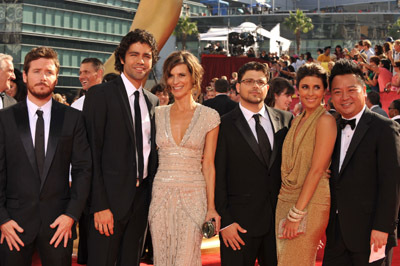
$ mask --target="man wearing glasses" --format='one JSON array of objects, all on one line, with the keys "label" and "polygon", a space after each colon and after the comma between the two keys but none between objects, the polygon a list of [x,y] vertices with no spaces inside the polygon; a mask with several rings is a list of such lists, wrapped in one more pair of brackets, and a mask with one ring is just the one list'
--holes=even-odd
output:
[{"label": "man wearing glasses", "polygon": [[269,75],[267,66],[257,62],[248,62],[238,70],[238,81],[236,88],[241,97],[240,103],[233,111],[222,117],[216,154],[216,208],[222,219],[220,236],[221,248],[221,265],[237,266],[254,265],[257,258],[260,265],[277,265],[274,222],[275,218],[275,209],[281,183],[281,175],[280,170],[282,145],[290,124],[292,117],[290,113],[267,107],[264,102],[268,89],[267,83]]}]

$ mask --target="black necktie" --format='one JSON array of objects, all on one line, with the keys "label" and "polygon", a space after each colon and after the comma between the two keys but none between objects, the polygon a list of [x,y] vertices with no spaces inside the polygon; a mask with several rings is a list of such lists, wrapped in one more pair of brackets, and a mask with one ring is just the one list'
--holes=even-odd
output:
[{"label": "black necktie", "polygon": [[37,109],[36,113],[38,117],[37,120],[36,124],[35,139],[35,152],[37,164],[38,169],[40,177],[42,177],[43,168],[45,157],[45,143],[44,128],[43,111]]},{"label": "black necktie", "polygon": [[271,146],[267,135],[260,123],[260,117],[259,119],[260,114],[254,114],[253,117],[255,121],[256,127],[255,125],[257,135],[258,143],[262,154],[267,165],[268,166],[271,154]]},{"label": "black necktie", "polygon": [[339,125],[341,129],[343,129],[347,126],[345,125],[350,125],[350,126],[353,131],[356,125],[355,122],[356,124],[356,119],[353,119],[349,120],[341,118],[339,122]]},{"label": "black necktie", "polygon": [[134,105],[135,119],[134,123],[135,129],[135,134],[136,146],[138,157],[138,169],[139,177],[138,175],[139,182],[140,184],[143,180],[144,163],[143,148],[143,140],[142,129],[141,112],[139,102],[139,92],[138,90],[134,92],[135,97],[134,101]]}]

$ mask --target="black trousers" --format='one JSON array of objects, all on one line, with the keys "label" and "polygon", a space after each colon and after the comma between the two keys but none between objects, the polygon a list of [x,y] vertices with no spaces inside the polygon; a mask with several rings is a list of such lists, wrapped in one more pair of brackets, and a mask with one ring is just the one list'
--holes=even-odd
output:
[{"label": "black trousers", "polygon": [[104,235],[102,235],[95,229],[93,215],[91,218],[89,233],[88,262],[87,266],[135,266],[140,264],[140,259],[143,246],[144,236],[147,223],[148,211],[149,207],[148,200],[150,189],[149,182],[145,180],[136,190],[134,201],[126,217],[120,220],[114,220],[114,234],[108,237]]},{"label": "black trousers", "polygon": [[62,240],[59,245],[56,249],[53,245],[48,244],[53,236],[53,235],[56,230],[54,229],[49,230],[49,224],[42,224],[39,232],[33,243],[25,244],[24,248],[20,246],[21,251],[16,251],[14,247],[12,252],[10,251],[8,245],[5,240],[1,246],[0,244],[0,266],[32,266],[32,258],[35,251],[38,251],[41,261],[43,266],[71,266],[71,258],[72,254],[73,240],[69,239],[66,249]]},{"label": "black trousers", "polygon": [[79,235],[78,252],[77,263],[83,265],[87,264],[88,254],[88,237],[91,219],[91,215],[84,213],[82,213],[81,217],[79,220]]},{"label": "black trousers", "polygon": [[245,234],[239,232],[240,236],[245,243],[245,245],[241,246],[241,250],[234,251],[230,246],[226,247],[220,234],[220,238],[221,266],[254,266],[257,258],[260,266],[273,266],[277,265],[276,242],[275,237],[275,233],[272,228],[268,233],[262,236],[258,237],[252,237]]},{"label": "black trousers", "polygon": [[380,260],[370,263],[369,262],[370,251],[360,252],[351,252],[346,246],[343,240],[341,231],[339,223],[339,219],[336,219],[335,229],[336,237],[335,239],[327,239],[326,249],[325,247],[323,262],[323,266],[338,266],[336,265],[345,266],[390,266],[393,252],[393,248],[386,248],[385,255],[386,253],[386,257]]}]

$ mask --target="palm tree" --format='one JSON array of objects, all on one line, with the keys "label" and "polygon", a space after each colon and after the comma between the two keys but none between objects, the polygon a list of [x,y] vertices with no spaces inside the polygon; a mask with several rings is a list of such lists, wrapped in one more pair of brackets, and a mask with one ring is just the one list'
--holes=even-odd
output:
[{"label": "palm tree", "polygon": [[186,41],[188,36],[193,35],[197,35],[198,33],[197,22],[191,22],[189,18],[190,17],[184,16],[180,17],[173,33],[176,36],[181,39],[182,47],[183,50],[187,49],[186,48]]},{"label": "palm tree", "polygon": [[391,25],[389,27],[388,35],[392,37],[395,40],[399,38],[400,38],[400,17],[398,20]]},{"label": "palm tree", "polygon": [[306,33],[313,29],[315,27],[312,23],[312,19],[306,16],[301,10],[297,9],[296,13],[292,13],[291,11],[289,17],[285,18],[284,22],[283,24],[289,29],[295,33],[296,37],[296,42],[297,54],[299,54],[300,50],[301,39],[300,36],[301,32]]}]

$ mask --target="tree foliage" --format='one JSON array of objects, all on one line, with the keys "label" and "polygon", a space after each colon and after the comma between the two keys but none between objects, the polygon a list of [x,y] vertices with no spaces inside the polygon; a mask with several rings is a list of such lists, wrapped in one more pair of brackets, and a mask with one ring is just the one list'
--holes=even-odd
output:
[{"label": "tree foliage", "polygon": [[399,39],[400,39],[400,17],[398,20],[391,25],[389,27],[388,36],[394,37],[393,38],[394,40]]},{"label": "tree foliage", "polygon": [[298,10],[294,13],[290,12],[289,17],[285,18],[284,22],[283,24],[296,35],[296,43],[297,53],[299,53],[300,49],[301,42],[301,38],[300,36],[301,32],[306,33],[310,31],[314,28],[314,26],[312,22],[312,19],[306,16],[301,10],[297,9]]},{"label": "tree foliage", "polygon": [[177,24],[174,30],[173,34],[179,38],[180,38],[182,45],[182,49],[186,49],[186,45],[187,37],[193,35],[198,35],[198,33],[197,22],[191,22],[188,16],[181,16],[179,19]]}]

